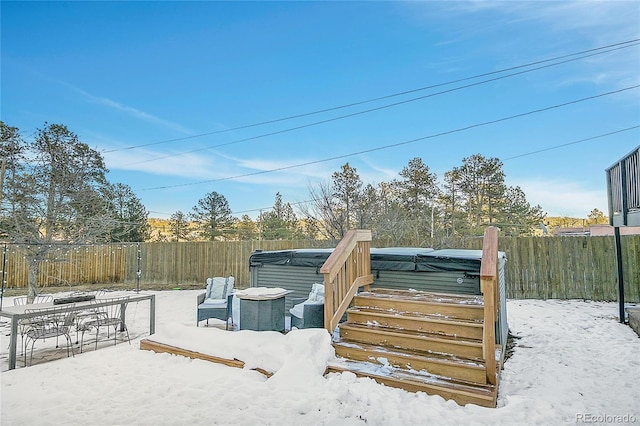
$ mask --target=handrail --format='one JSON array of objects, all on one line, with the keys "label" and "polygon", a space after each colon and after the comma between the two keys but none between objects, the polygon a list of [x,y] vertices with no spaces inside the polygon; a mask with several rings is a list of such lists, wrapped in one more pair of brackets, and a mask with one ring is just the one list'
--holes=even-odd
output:
[{"label": "handrail", "polygon": [[370,248],[372,237],[370,230],[350,230],[345,235],[322,266],[320,272],[324,275],[325,295],[324,316],[326,328],[331,335],[357,292],[358,288],[363,286],[367,289],[373,282],[370,265]]},{"label": "handrail", "polygon": [[499,306],[498,293],[498,228],[491,226],[485,230],[483,242],[482,256],[480,272],[480,282],[481,288],[484,298],[484,317],[483,340],[483,356],[485,360],[486,372],[488,382],[492,384],[497,384],[497,369],[495,356],[496,338],[495,332],[496,312]]}]

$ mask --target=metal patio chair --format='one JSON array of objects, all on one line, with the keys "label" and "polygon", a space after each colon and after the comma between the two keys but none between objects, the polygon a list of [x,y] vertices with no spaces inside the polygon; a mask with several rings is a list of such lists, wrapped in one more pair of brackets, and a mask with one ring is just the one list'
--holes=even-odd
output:
[{"label": "metal patio chair", "polygon": [[[28,321],[23,319],[18,321],[18,330],[21,336],[21,349],[24,353],[25,348],[24,345],[24,335],[27,330]],[[36,295],[34,299],[33,304],[38,304],[45,303],[53,301],[53,295]],[[28,296],[18,296],[13,299],[14,306],[28,305]]]},{"label": "metal patio chair", "polygon": [[69,333],[75,320],[75,313],[65,311],[68,307],[68,305],[64,307],[35,309],[26,309],[25,313],[32,315],[25,319],[26,323],[26,329],[24,335],[24,356],[25,366],[27,366],[26,355],[28,345],[31,342],[30,359],[31,364],[35,343],[39,340],[43,340],[54,337],[56,338],[56,347],[58,347],[58,338],[63,335],[67,342],[67,356],[74,355],[71,339]]},{"label": "metal patio chair", "polygon": [[110,339],[111,329],[113,326],[114,340],[114,345],[117,344],[117,338],[118,330],[126,332],[127,341],[130,343],[130,338],[126,324],[123,319],[123,308],[128,302],[129,296],[120,297],[105,299],[95,299],[94,303],[108,302],[109,305],[90,308],[93,311],[83,315],[76,324],[77,331],[81,333],[80,345],[82,353],[84,334],[95,329],[96,340],[95,341],[95,349],[97,349],[99,339],[100,331],[106,329],[108,339]]},{"label": "metal patio chair", "polygon": [[27,296],[16,296],[13,300],[14,307],[15,306],[26,305],[28,301],[28,300]]}]

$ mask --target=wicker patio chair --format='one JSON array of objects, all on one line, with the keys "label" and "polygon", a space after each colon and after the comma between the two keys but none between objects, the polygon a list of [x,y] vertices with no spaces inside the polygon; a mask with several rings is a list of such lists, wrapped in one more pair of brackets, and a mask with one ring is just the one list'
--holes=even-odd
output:
[{"label": "wicker patio chair", "polygon": [[292,302],[293,306],[290,310],[291,317],[291,327],[302,328],[320,328],[324,327],[324,284],[314,283],[308,298],[292,298]]},{"label": "wicker patio chair", "polygon": [[233,326],[233,318],[232,307],[234,283],[235,279],[233,276],[223,277],[208,278],[207,283],[206,292],[202,293],[197,296],[197,327],[200,321],[204,320],[208,321],[211,318],[219,319],[225,321],[225,326],[228,331],[228,320],[231,318],[231,323]]}]

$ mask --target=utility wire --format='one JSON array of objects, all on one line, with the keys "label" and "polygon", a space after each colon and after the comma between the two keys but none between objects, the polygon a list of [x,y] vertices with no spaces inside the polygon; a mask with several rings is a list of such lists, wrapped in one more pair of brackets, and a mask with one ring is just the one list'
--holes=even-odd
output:
[{"label": "utility wire", "polygon": [[[365,104],[417,92],[475,79],[544,63],[592,52],[596,52],[614,47],[623,46],[619,48],[631,47],[633,43],[637,43],[640,39],[634,39],[626,41],[612,44],[582,51],[567,54],[498,70],[450,81],[408,90],[365,100],[342,105],[284,117],[246,125],[215,131],[207,132],[199,134],[136,145],[127,147],[101,151],[107,153],[133,149],[179,141],[186,140],[244,129],[266,125],[323,113]],[[609,51],[597,53],[598,54],[608,53]]]},{"label": "utility wire", "polygon": [[[564,61],[546,65],[493,78],[425,95],[373,108],[311,123],[268,133],[219,144],[177,153],[167,155],[126,164],[125,166],[135,165],[197,152],[205,151],[211,149],[240,143],[294,131],[331,122],[397,106],[408,103],[476,86],[512,77],[518,75],[527,73],[586,58],[601,53],[596,53],[577,58],[569,59]],[[608,52],[640,44],[640,42],[632,45],[617,48],[607,51]]]},{"label": "utility wire", "polygon": [[[630,127],[594,136],[567,143],[556,145],[546,148],[502,159],[500,159],[502,162],[514,159],[560,148],[584,142],[601,138],[620,133],[640,128],[640,125]],[[267,211],[273,209],[273,206],[248,209],[240,211],[235,211],[230,214],[235,215],[246,213]],[[310,200],[306,200],[295,202],[287,202],[292,206],[306,204],[317,200],[312,199]],[[167,213],[155,211],[149,211],[149,213],[163,214],[169,216],[171,213]]]},{"label": "utility wire", "polygon": [[[582,139],[567,143],[565,143],[533,151],[502,159],[499,160],[503,162],[510,160],[540,153],[561,148],[568,146],[585,142],[625,132],[636,129],[640,129],[640,125],[636,125],[630,127]],[[246,213],[271,209],[274,207],[265,207],[267,208],[250,209],[237,212],[233,212],[233,214]],[[310,200],[306,200],[288,204],[293,205],[291,206],[305,204],[316,201],[312,199]]]},{"label": "utility wire", "polygon": [[[626,128],[590,137],[567,143],[556,145],[542,149],[537,150],[502,159],[500,159],[502,162],[510,160],[540,153],[576,144],[609,136],[640,128],[640,124]],[[268,207],[255,208],[232,212],[231,215],[237,215],[246,213],[267,211],[273,209],[273,205]],[[291,206],[295,206],[309,203],[317,200],[313,199],[294,202],[288,202]],[[149,211],[149,213],[163,214],[169,216],[172,214],[156,211]]]},{"label": "utility wire", "polygon": [[[253,212],[259,211],[272,210],[274,206],[268,206],[270,207],[257,208],[240,211],[234,212],[232,212],[232,214],[237,215],[237,214]],[[313,199],[309,200],[307,200],[296,202],[288,202],[287,204],[293,206],[305,204],[315,201],[317,201]]]},{"label": "utility wire", "polygon": [[575,104],[582,102],[639,88],[640,84],[621,89],[571,101],[501,118],[489,121],[482,122],[451,130],[396,143],[368,149],[356,152],[308,162],[266,170],[226,177],[196,182],[147,188],[139,189],[141,191],[176,188],[229,180],[264,174],[289,169],[350,157],[367,153],[388,149],[442,136],[461,132],[472,129],[502,122],[534,114]]},{"label": "utility wire", "polygon": [[552,150],[580,143],[596,139],[612,135],[640,128],[640,125],[634,126],[603,134],[567,143],[546,148],[526,153],[521,154],[503,159],[501,161],[506,161],[531,155],[537,154],[543,152]]}]

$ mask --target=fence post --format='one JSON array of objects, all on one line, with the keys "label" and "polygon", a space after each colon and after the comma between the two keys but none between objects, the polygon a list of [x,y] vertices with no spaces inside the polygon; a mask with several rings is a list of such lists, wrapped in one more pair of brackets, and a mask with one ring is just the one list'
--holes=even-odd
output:
[{"label": "fence post", "polygon": [[140,244],[138,241],[137,246],[137,260],[136,281],[136,292],[138,292],[139,294],[140,289],[141,269],[141,251]]},{"label": "fence post", "polygon": [[5,279],[6,275],[7,253],[7,245],[5,242],[3,249],[2,271],[1,275],[0,276],[1,283],[0,304],[0,310],[2,310],[4,295],[6,281]]},{"label": "fence post", "polygon": [[623,267],[622,261],[621,242],[620,229],[617,225],[614,229],[615,241],[616,255],[617,267],[618,289],[619,317],[620,323],[625,324],[625,297],[624,290]]}]

